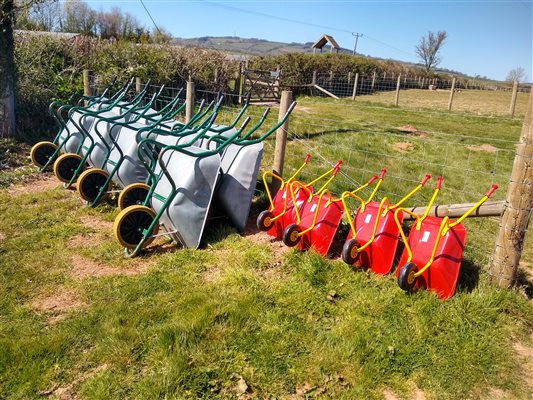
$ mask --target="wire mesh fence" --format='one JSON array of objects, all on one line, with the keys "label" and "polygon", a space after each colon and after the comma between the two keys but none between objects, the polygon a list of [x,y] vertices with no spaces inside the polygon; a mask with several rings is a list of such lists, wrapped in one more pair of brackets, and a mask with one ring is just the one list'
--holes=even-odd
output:
[{"label": "wire mesh fence", "polygon": [[[386,197],[395,203],[417,185],[427,172],[435,177],[442,175],[445,180],[437,204],[450,204],[476,202],[486,192],[492,183],[500,184],[500,189],[494,196],[494,200],[504,199],[515,153],[514,146],[518,138],[516,134],[508,135],[501,131],[497,123],[502,122],[502,127],[512,123],[519,130],[520,121],[501,118],[478,118],[471,120],[473,113],[433,113],[408,107],[392,108],[381,105],[348,101],[341,102],[323,99],[316,103],[304,99],[304,106],[297,107],[290,120],[284,177],[290,176],[302,162],[308,152],[313,157],[299,177],[302,181],[311,181],[340,160],[344,161],[340,173],[328,188],[336,196],[360,186],[383,168],[387,169],[386,178],[375,199]],[[467,247],[465,256],[475,262],[487,262],[498,227],[498,217],[468,220],[469,236],[474,238]],[[208,103],[223,98],[216,124],[229,124],[235,119],[247,98],[238,94],[207,89],[200,89],[195,91],[195,107],[203,100]],[[374,90],[369,76],[359,78],[356,96],[372,96],[371,91],[390,86],[392,81],[374,82]],[[352,93],[347,90],[349,79],[333,81],[328,89],[327,80],[330,76],[316,76],[316,83],[326,86],[326,90],[352,95],[355,76],[351,77]],[[181,86],[174,83],[165,86],[156,103],[156,109],[162,108],[178,94]],[[429,200],[433,186],[431,182],[407,201],[406,206],[424,206]],[[275,138],[272,134],[264,143],[263,172],[271,169],[274,156]],[[251,117],[250,127],[260,119],[268,105],[252,105],[248,107],[246,115]],[[433,83],[406,79],[403,83],[407,90],[429,90],[423,87]],[[278,117],[277,104],[270,104],[273,108],[259,135],[275,124]],[[429,124],[433,129],[418,129],[415,125],[426,119],[437,121]],[[160,85],[150,84],[147,92],[156,93],[161,89]],[[334,112],[322,115],[322,109],[333,107]],[[353,119],[345,116],[360,116]],[[185,99],[183,90],[180,96]]]},{"label": "wire mesh fence", "polygon": [[[314,73],[307,82],[302,82],[293,86],[298,92],[314,96],[356,100],[377,104],[394,105],[412,109],[429,108],[435,110],[449,110],[485,115],[505,116],[512,115],[521,116],[525,114],[530,87],[526,85],[517,85],[516,99],[513,95],[513,82],[504,82],[497,84],[489,84],[471,79],[453,79],[431,78],[406,74],[383,73],[357,74],[359,73],[337,74],[332,73]],[[453,86],[453,97],[451,95]]]}]

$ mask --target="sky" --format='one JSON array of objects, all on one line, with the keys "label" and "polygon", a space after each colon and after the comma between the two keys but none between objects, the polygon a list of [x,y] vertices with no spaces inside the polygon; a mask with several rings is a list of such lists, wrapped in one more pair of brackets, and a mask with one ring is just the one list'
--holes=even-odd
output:
[{"label": "sky", "polygon": [[[448,36],[441,50],[442,61],[439,67],[459,71],[472,76],[483,76],[504,81],[510,70],[519,67],[525,68],[528,82],[533,79],[533,0],[427,0],[423,1],[387,0],[360,1],[356,0],[269,0],[144,0],[144,4],[157,25],[164,28],[176,37],[189,38],[205,36],[238,36],[244,38],[256,38],[283,42],[314,43],[323,33],[332,34],[341,47],[353,49],[355,42],[354,32],[362,34],[358,41],[357,52],[369,56],[413,62],[419,62],[414,50],[421,37],[432,31],[446,31]],[[150,29],[154,26],[140,0],[88,0],[88,5],[97,10],[107,10],[115,6],[134,15]]]}]

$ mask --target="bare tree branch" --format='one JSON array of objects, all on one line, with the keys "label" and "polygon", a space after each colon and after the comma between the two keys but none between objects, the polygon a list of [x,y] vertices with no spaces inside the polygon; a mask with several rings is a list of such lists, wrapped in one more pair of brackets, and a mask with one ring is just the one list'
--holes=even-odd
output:
[{"label": "bare tree branch", "polygon": [[436,34],[430,31],[427,36],[423,36],[420,40],[419,44],[415,48],[416,53],[420,59],[423,63],[427,72],[436,66],[441,62],[441,58],[439,54],[440,49],[444,42],[447,36],[446,31],[440,31],[436,33]]}]

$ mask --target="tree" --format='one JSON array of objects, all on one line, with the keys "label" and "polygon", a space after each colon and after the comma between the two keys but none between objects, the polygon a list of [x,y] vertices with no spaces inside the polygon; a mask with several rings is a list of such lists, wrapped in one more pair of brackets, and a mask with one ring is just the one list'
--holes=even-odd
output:
[{"label": "tree", "polygon": [[54,31],[58,29],[61,21],[61,6],[59,2],[54,0],[45,0],[45,1],[33,4],[27,8],[21,9],[17,11],[16,16],[15,27],[18,29],[45,31]]},{"label": "tree", "polygon": [[0,137],[5,137],[14,136],[15,132],[15,108],[14,104],[15,94],[15,83],[16,79],[15,74],[14,51],[13,26],[15,7],[13,0],[2,0],[0,3]]},{"label": "tree", "polygon": [[63,17],[60,24],[60,28],[62,32],[80,33],[84,35],[92,36],[96,34],[96,29],[97,17],[96,12],[92,9],[82,0],[70,0],[64,3],[63,12]]},{"label": "tree", "polygon": [[510,82],[514,82],[515,81],[520,82],[526,78],[526,70],[520,66],[516,68],[511,70],[507,75],[506,80]]},{"label": "tree", "polygon": [[439,56],[439,52],[444,42],[447,37],[446,31],[440,31],[436,33],[429,31],[427,35],[421,38],[419,44],[415,48],[416,53],[420,59],[423,63],[427,72],[428,72],[434,67],[438,65],[441,61],[441,57]]}]

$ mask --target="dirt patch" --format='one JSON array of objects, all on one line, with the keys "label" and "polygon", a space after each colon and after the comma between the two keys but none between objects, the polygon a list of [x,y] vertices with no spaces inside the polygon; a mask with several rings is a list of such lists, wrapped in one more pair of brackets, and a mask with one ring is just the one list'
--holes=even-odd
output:
[{"label": "dirt patch", "polygon": [[302,106],[298,105],[295,109],[295,111],[300,112],[302,112],[308,114],[312,113],[313,109],[312,107]]},{"label": "dirt patch", "polygon": [[474,146],[468,146],[467,149],[472,151],[479,152],[495,153],[499,150],[497,148],[491,145],[487,144],[482,144],[484,145]]},{"label": "dirt patch", "polygon": [[114,267],[107,264],[94,261],[76,254],[71,256],[70,262],[72,267],[71,274],[75,279],[83,279],[91,277],[123,276],[132,276],[144,273],[147,271],[149,266],[153,264],[154,260],[148,259],[149,260],[141,259],[132,259],[130,265],[125,268]]},{"label": "dirt patch", "polygon": [[513,348],[518,356],[520,360],[522,367],[523,372],[524,370],[525,383],[531,392],[533,392],[533,347],[519,342],[513,344]]},{"label": "dirt patch", "polygon": [[79,297],[76,293],[66,290],[61,290],[56,293],[50,294],[46,296],[35,299],[31,304],[31,307],[38,312],[50,313],[47,322],[51,325],[65,318],[67,313],[74,310],[84,308],[87,306]]},{"label": "dirt patch", "polygon": [[425,138],[429,137],[428,133],[424,131],[419,130],[415,127],[412,125],[407,124],[397,129],[401,132],[406,133],[424,138]]},{"label": "dirt patch", "polygon": [[[422,390],[417,387],[415,387],[414,391],[410,399],[415,400],[425,400],[426,398],[425,394]],[[393,391],[389,389],[386,389],[383,391],[383,395],[386,400],[398,400],[399,398]]]},{"label": "dirt patch", "polygon": [[99,366],[85,373],[84,373],[68,384],[64,386],[61,386],[53,390],[46,393],[46,395],[51,395],[55,396],[58,400],[68,400],[77,399],[78,397],[74,391],[75,387],[92,377],[98,373],[107,369],[109,365],[103,364]]},{"label": "dirt patch", "polygon": [[383,397],[384,395],[385,400],[398,400],[398,398],[394,392],[389,389],[385,389],[383,392]]},{"label": "dirt patch", "polygon": [[24,183],[20,184],[13,185],[8,187],[7,191],[9,195],[14,197],[27,194],[36,193],[42,192],[57,188],[62,186],[55,176],[51,175],[39,175],[34,179],[30,179]]},{"label": "dirt patch", "polygon": [[105,231],[110,232],[113,228],[113,223],[108,221],[103,220],[97,216],[91,215],[81,216],[80,220],[81,224],[90,229],[97,231]]},{"label": "dirt patch", "polygon": [[397,142],[392,145],[393,148],[398,151],[402,153],[407,153],[413,150],[415,146],[414,145],[414,144],[407,142]]},{"label": "dirt patch", "polygon": [[6,235],[4,233],[0,232],[0,241],[4,240],[6,239]]},{"label": "dirt patch", "polygon": [[100,245],[104,239],[98,234],[90,233],[88,234],[79,234],[72,237],[68,240],[67,245],[74,248],[79,247],[94,247]]}]

